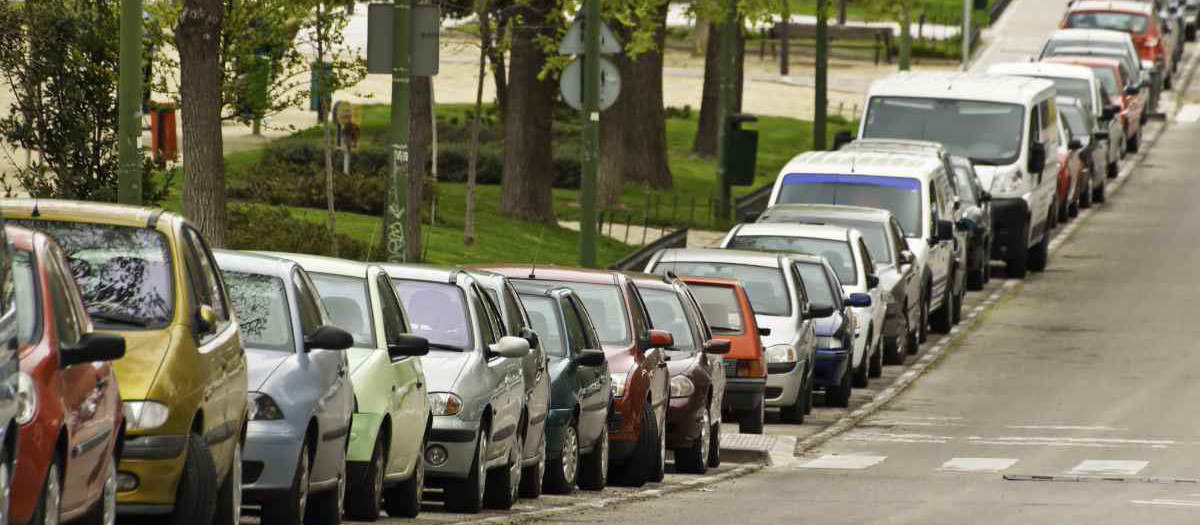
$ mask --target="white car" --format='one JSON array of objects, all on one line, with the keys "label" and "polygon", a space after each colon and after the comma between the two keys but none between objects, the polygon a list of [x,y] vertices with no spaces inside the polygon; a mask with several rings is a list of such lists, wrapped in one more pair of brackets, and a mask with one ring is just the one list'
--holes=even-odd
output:
[{"label": "white car", "polygon": [[865,293],[871,296],[871,305],[866,307],[852,307],[851,310],[856,319],[856,329],[852,362],[854,369],[854,386],[860,388],[868,386],[868,377],[877,377],[881,374],[883,350],[882,346],[886,314],[886,306],[865,239],[858,229],[835,226],[775,223],[757,223],[736,225],[722,241],[721,248],[814,255],[824,257],[834,270],[842,284],[844,296],[854,293]]}]

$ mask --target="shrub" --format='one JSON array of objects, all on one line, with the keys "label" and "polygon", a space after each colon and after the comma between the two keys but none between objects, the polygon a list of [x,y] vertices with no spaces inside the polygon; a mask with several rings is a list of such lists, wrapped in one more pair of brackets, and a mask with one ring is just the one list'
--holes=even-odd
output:
[{"label": "shrub", "polygon": [[[272,251],[332,256],[332,237],[327,228],[291,214],[286,208],[273,206],[247,205],[231,205],[228,209],[228,223],[227,242],[231,249]],[[369,245],[343,234],[338,234],[339,257],[365,261],[368,257]]]}]

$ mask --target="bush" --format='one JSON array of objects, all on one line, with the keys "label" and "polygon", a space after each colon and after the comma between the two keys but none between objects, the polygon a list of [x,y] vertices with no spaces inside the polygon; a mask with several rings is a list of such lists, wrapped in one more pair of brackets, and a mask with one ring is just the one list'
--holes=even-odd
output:
[{"label": "bush", "polygon": [[[227,225],[228,223],[227,242],[231,249],[272,251],[333,256],[331,233],[323,226],[292,215],[287,209],[280,207],[252,205],[231,205],[228,209]],[[357,260],[367,260],[369,248],[367,244],[343,234],[338,234],[339,257]]]}]

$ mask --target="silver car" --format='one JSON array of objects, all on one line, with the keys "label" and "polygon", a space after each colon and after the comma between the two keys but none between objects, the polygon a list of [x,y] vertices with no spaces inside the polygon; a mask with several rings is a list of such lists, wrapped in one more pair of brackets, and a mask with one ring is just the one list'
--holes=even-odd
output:
[{"label": "silver car", "polygon": [[457,512],[477,513],[486,504],[489,508],[508,509],[516,502],[522,475],[524,442],[529,431],[522,363],[530,351],[529,341],[520,337],[506,336],[500,309],[476,279],[464,270],[429,266],[389,264],[383,266],[391,278],[410,320],[413,332],[429,339],[430,353],[423,359],[434,423],[424,454],[429,482],[444,487],[446,509]]},{"label": "silver car", "polygon": [[664,275],[669,272],[681,276],[719,277],[737,280],[744,286],[754,309],[768,364],[768,377],[765,395],[765,406],[780,408],[783,418],[788,422],[802,423],[805,415],[811,411],[816,344],[815,323],[803,283],[790,255],[760,252],[718,249],[666,249],[655,254],[646,266],[645,272]]},{"label": "silver car", "polygon": [[354,406],[353,388],[346,376],[348,362],[345,350],[354,344],[351,334],[329,324],[329,317],[307,273],[295,262],[272,257],[214,249],[215,258],[222,271],[231,303],[235,310],[247,356],[250,414],[243,457],[243,492],[246,502],[261,503],[263,524],[293,524],[302,521],[307,511],[327,524],[339,521],[346,480],[346,453]]}]

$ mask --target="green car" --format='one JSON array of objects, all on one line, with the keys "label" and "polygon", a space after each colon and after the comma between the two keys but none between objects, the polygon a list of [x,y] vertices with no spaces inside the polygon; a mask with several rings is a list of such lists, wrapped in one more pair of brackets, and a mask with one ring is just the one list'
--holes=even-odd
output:
[{"label": "green car", "polygon": [[420,356],[428,353],[428,341],[409,334],[408,318],[388,276],[379,266],[325,257],[289,254],[270,254],[296,261],[308,272],[324,302],[334,325],[349,332],[354,337],[354,346],[348,350],[349,371],[356,399],[347,454],[347,478],[349,482],[345,499],[346,515],[352,519],[373,521],[379,518],[381,509],[392,517],[415,517],[419,512],[424,483],[424,464],[422,454],[432,421]]}]

